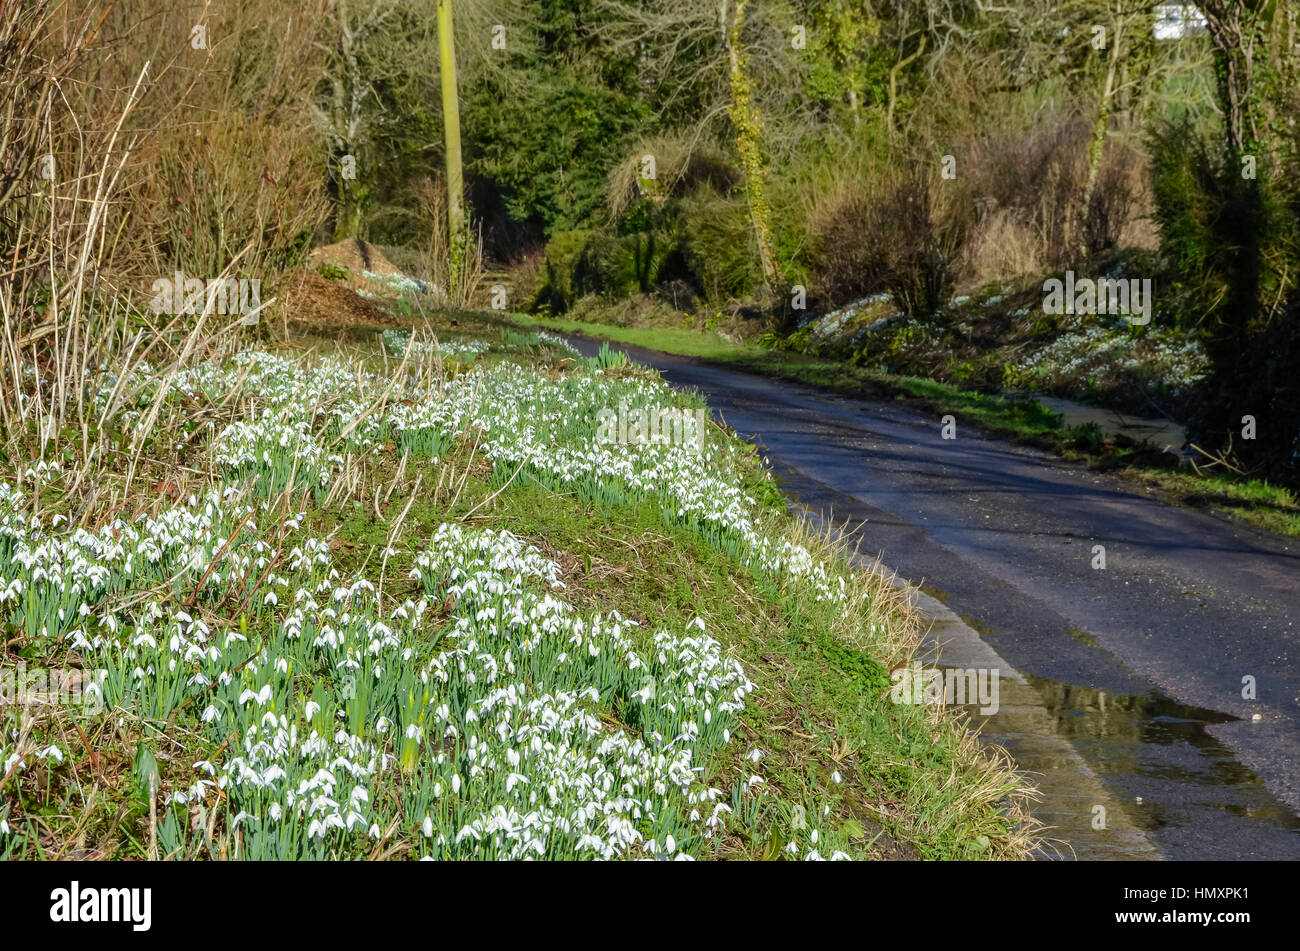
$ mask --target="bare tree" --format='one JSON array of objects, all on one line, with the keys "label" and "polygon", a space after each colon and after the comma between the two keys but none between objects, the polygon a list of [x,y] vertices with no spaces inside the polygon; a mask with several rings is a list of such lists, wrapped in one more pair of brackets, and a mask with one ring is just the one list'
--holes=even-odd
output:
[{"label": "bare tree", "polygon": [[340,207],[335,226],[335,240],[356,236],[360,227],[362,196],[357,171],[357,161],[374,116],[374,103],[366,104],[373,95],[373,82],[377,79],[375,59],[366,55],[366,44],[378,35],[395,9],[396,0],[331,0],[327,15],[329,26],[327,34],[333,37],[327,74],[327,93],[317,111],[329,144]]},{"label": "bare tree", "polygon": [[1260,117],[1252,99],[1257,56],[1264,43],[1265,12],[1273,4],[1249,0],[1200,0],[1197,6],[1206,20],[1208,32],[1214,45],[1220,104],[1224,114],[1226,144],[1229,152],[1235,156],[1251,151],[1260,138]]}]

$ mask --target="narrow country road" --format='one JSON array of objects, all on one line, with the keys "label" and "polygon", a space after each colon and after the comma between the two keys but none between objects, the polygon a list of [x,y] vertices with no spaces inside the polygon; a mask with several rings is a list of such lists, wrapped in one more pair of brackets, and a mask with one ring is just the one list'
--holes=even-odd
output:
[{"label": "narrow country road", "polygon": [[[1018,756],[1032,730],[1066,738],[1158,858],[1300,858],[1300,544],[1202,513],[1149,500],[1118,479],[958,426],[955,439],[942,439],[940,419],[883,403],[863,401],[635,347],[621,346],[634,360],[658,368],[672,385],[698,389],[724,422],[759,445],[790,494],[805,506],[856,527],[861,549],[944,602],[1034,687],[1052,716],[1003,730],[995,715],[983,732]],[[1042,803],[1059,837],[1087,858],[1091,811],[1084,804]],[[1105,568],[1094,568],[1094,546],[1105,546]],[[1024,767],[1049,773],[1054,763],[1035,759]],[[574,338],[583,352],[594,353],[590,340]],[[1254,700],[1242,694],[1253,677]]]}]

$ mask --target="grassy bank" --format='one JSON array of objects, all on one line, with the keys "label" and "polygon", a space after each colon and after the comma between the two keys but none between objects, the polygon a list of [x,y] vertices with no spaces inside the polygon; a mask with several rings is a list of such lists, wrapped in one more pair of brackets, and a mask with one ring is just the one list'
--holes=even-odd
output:
[{"label": "grassy bank", "polygon": [[886,373],[852,365],[833,357],[817,357],[787,350],[764,349],[748,343],[733,342],[707,331],[630,327],[512,314],[510,319],[519,326],[554,329],[695,358],[867,398],[895,400],[937,415],[949,414],[990,434],[1058,452],[1063,457],[1123,475],[1137,486],[1171,503],[1206,509],[1281,534],[1300,538],[1300,499],[1287,488],[1223,473],[1212,473],[1160,464],[1163,454],[1142,446],[1109,444],[1098,431],[1089,427],[1063,427],[1059,416],[1032,400],[978,391],[926,378]]},{"label": "grassy bank", "polygon": [[0,856],[19,858],[455,858],[534,857],[963,858],[1023,856],[1030,843],[1022,780],[941,710],[891,702],[889,670],[912,657],[916,638],[903,604],[880,576],[862,573],[790,517],[750,446],[714,428],[698,447],[600,439],[600,411],[623,404],[681,412],[695,405],[646,371],[616,360],[585,360],[546,335],[480,333],[464,315],[434,325],[442,340],[396,332],[357,345],[301,339],[275,351],[242,350],[168,375],[132,374],[110,424],[126,433],[151,400],[185,409],[191,431],[158,435],[176,453],[167,483],[140,482],[105,504],[86,498],[72,459],[5,484],[0,556],[10,613],[5,668],[57,673],[25,684],[24,703],[5,706],[0,750]]}]

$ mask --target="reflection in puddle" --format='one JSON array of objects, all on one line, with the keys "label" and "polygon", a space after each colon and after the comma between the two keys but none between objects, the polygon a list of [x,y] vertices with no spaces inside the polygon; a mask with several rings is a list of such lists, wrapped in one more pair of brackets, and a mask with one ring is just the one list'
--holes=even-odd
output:
[{"label": "reflection in puddle", "polygon": [[1062,425],[1067,428],[1093,424],[1107,437],[1122,436],[1138,442],[1145,442],[1176,455],[1184,455],[1183,448],[1187,442],[1186,428],[1170,420],[1135,416],[1062,398],[1031,394],[1042,405],[1063,416]]},{"label": "reflection in puddle", "polygon": [[1053,822],[1083,857],[1087,857],[1090,835],[1080,823],[1071,834],[1068,821],[1079,811],[1068,783],[1053,788],[1052,773],[1069,768],[1059,746],[1037,742],[1043,735],[1067,741],[1124,809],[1127,820],[1151,835],[1160,850],[1181,858],[1300,858],[1300,819],[1273,797],[1253,772],[1236,761],[1228,747],[1206,731],[1207,726],[1235,721],[1235,717],[1211,710],[1185,706],[1160,695],[1123,695],[1023,674],[1035,697],[1005,698],[998,713],[983,718],[970,707],[964,708],[985,738],[1008,748],[1023,768],[1044,777],[1042,815]]}]

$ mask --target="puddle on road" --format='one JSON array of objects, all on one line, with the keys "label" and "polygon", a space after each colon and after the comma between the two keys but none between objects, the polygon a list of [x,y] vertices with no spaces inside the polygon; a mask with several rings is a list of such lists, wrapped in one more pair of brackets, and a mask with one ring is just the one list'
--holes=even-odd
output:
[{"label": "puddle on road", "polygon": [[1178,455],[1185,455],[1183,448],[1187,441],[1186,428],[1170,420],[1135,416],[1066,399],[1035,394],[1027,394],[1044,406],[1063,417],[1063,426],[1069,428],[1094,423],[1103,434],[1108,437],[1123,436],[1138,442],[1147,442],[1156,448]]},{"label": "puddle on road", "polygon": [[[1029,810],[1047,827],[1048,846],[1040,856],[1088,859],[1300,859],[1300,819],[1275,799],[1255,774],[1235,760],[1230,748],[1206,730],[1236,719],[1214,711],[1183,706],[1159,694],[1127,695],[1047,679],[1011,669],[999,676],[1000,710],[982,717],[975,706],[960,707],[986,740],[1007,750],[1044,797]],[[1009,662],[995,654],[996,629],[971,617],[957,614],[946,591],[899,577],[895,580],[937,603],[919,613],[929,624],[924,655],[942,644],[940,668],[976,669]],[[804,501],[806,511],[839,499],[841,494],[792,471],[784,477],[787,492]],[[1089,633],[1074,628],[1067,634],[1082,644],[1100,650]],[[1095,828],[1098,805],[1106,809],[1106,828]],[[958,625],[970,634],[955,636]]]},{"label": "puddle on road", "polygon": [[[1107,809],[1121,808],[1124,823],[1142,831],[1166,858],[1232,859],[1247,858],[1300,859],[1300,819],[1273,797],[1253,772],[1236,761],[1228,747],[1207,732],[1205,726],[1233,721],[1237,718],[1210,710],[1184,706],[1156,693],[1136,697],[1037,677],[1021,671],[1036,698],[1004,694],[998,713],[982,717],[974,707],[963,707],[984,738],[1008,749],[1022,769],[1034,773],[1045,797],[1032,812],[1054,830],[1048,834],[1068,842],[1079,858],[1150,858],[1150,844],[1102,838],[1094,827],[1096,799],[1073,785],[1077,763],[1069,761],[1071,747],[1098,778],[1111,799]],[[1069,744],[1041,742],[1046,736]]]}]

